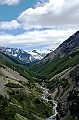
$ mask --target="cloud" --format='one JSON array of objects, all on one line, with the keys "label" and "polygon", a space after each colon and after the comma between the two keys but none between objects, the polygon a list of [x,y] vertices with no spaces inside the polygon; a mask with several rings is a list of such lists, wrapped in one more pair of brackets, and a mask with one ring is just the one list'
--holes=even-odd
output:
[{"label": "cloud", "polygon": [[35,8],[39,7],[43,7],[49,0],[41,0],[37,2],[35,6]]},{"label": "cloud", "polygon": [[0,0],[0,4],[3,5],[7,4],[7,5],[11,6],[12,5],[16,5],[20,3],[20,0]]},{"label": "cloud", "polygon": [[[13,20],[9,22],[1,22],[0,25],[0,29],[3,30],[10,30],[20,28],[25,30],[23,31],[28,31],[21,34],[19,34],[15,36],[4,33],[6,32],[0,34],[0,44],[3,46],[16,46],[31,47],[31,48],[34,46],[44,45],[45,44],[49,46],[47,47],[46,45],[46,49],[49,48],[55,49],[57,47],[65,40],[70,36],[76,32],[79,28],[79,0],[59,0],[52,0],[46,1],[48,0],[42,0],[42,2],[37,3],[35,7],[36,8],[29,8],[24,11],[20,14],[16,20]],[[51,28],[53,29],[48,29]]]},{"label": "cloud", "polygon": [[66,26],[66,29],[69,29],[71,27],[72,29],[77,28],[78,30],[79,18],[79,0],[71,1],[73,0],[49,0],[49,2],[46,2],[42,7],[39,2],[39,6],[37,2],[37,7],[35,8],[31,8],[27,9],[21,13],[19,17],[18,18],[18,19],[22,24],[25,30],[26,28],[27,30],[27,26],[28,28],[31,27],[51,27],[55,26],[58,27],[62,27],[64,30]]},{"label": "cloud", "polygon": [[2,21],[4,22],[0,22],[0,29],[5,30],[11,30],[16,29],[20,27],[20,24],[15,20],[11,20],[13,21],[8,22],[10,21],[4,21],[6,22]]},{"label": "cloud", "polygon": [[26,32],[22,34],[15,36],[3,33],[0,34],[0,45],[3,46],[18,46],[27,47],[25,48],[30,47],[32,50],[32,46],[33,47],[41,45],[47,44],[49,49],[52,48],[54,49],[61,43],[71,35],[74,33],[74,30],[65,31],[59,30],[61,31],[57,30],[45,30],[43,31],[38,31]]}]

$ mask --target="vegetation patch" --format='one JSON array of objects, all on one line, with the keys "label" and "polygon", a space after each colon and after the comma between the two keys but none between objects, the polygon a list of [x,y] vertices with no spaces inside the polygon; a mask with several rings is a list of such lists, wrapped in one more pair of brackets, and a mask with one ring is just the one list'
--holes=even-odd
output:
[{"label": "vegetation patch", "polygon": [[18,120],[26,120],[28,119],[24,117],[17,113],[16,112],[15,119]]},{"label": "vegetation patch", "polygon": [[22,88],[24,87],[18,84],[11,83],[7,83],[6,86],[6,87],[15,88]]}]

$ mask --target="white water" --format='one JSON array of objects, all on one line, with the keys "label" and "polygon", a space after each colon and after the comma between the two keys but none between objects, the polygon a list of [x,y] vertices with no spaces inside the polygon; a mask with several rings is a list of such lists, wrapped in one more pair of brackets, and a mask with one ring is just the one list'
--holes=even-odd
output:
[{"label": "white water", "polygon": [[56,120],[56,116],[57,112],[56,108],[57,106],[57,102],[53,100],[54,107],[53,108],[53,115],[52,115],[48,118],[45,120]]},{"label": "white water", "polygon": [[[52,115],[48,118],[45,120],[56,120],[56,116],[57,112],[56,108],[57,106],[57,102],[53,100],[52,101],[54,105],[53,110],[53,115]],[[44,93],[42,97],[42,98],[48,102],[49,100],[48,101],[47,96],[49,96],[51,94],[47,91],[49,90],[43,87],[40,87],[44,90],[43,93]]]}]

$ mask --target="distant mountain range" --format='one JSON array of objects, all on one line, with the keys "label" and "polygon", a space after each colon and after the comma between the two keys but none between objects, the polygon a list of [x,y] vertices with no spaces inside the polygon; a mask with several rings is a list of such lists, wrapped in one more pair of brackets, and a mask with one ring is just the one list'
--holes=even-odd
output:
[{"label": "distant mountain range", "polygon": [[6,47],[8,48],[2,47],[0,47],[0,51],[8,55],[18,59],[24,63],[35,63],[39,61],[45,57],[50,51],[51,53],[51,50],[43,50],[45,51],[39,50],[27,51],[21,50],[23,49],[14,48],[10,48]]},{"label": "distant mountain range", "polygon": [[74,51],[79,49],[79,31],[76,32],[76,33],[71,36],[61,44],[60,44],[58,48],[57,47],[54,51],[52,50],[47,50],[49,49],[45,50],[37,50],[37,49],[30,51],[25,51],[21,49],[15,48],[10,48],[6,47],[8,48],[2,47],[0,47],[0,51],[12,57],[19,59],[21,62],[26,63],[35,63],[43,59],[43,61],[45,61],[49,59],[51,59],[51,60],[58,56],[59,54],[62,58],[65,54],[66,55],[70,53],[74,52]]}]

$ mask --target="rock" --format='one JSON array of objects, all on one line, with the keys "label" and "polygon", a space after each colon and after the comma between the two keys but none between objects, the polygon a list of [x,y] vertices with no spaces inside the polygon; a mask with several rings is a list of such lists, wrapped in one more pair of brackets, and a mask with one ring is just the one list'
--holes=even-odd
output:
[{"label": "rock", "polygon": [[56,109],[58,113],[62,105],[62,102],[60,100],[57,105],[57,108]]},{"label": "rock", "polygon": [[60,116],[63,117],[66,115],[66,112],[62,107],[59,112]]},{"label": "rock", "polygon": [[[69,118],[67,117],[71,115],[72,117],[73,115],[77,116],[78,119],[79,115],[79,85],[76,86],[74,86],[70,92],[69,90],[69,95],[68,96],[63,98],[62,100],[58,102],[57,109],[56,107],[58,114],[57,115],[57,119],[55,120],[59,120],[62,118],[64,120],[66,119],[64,119],[65,117]],[[60,119],[59,119],[59,118],[60,118]]]},{"label": "rock", "polygon": [[58,113],[56,116],[56,120],[60,120],[60,115]]}]

